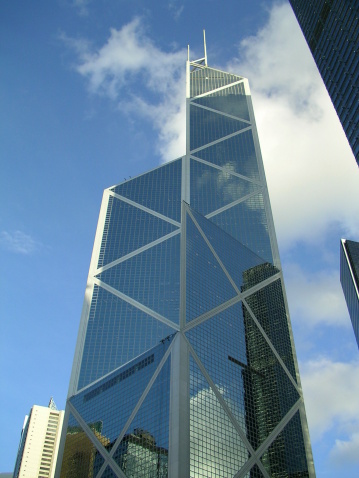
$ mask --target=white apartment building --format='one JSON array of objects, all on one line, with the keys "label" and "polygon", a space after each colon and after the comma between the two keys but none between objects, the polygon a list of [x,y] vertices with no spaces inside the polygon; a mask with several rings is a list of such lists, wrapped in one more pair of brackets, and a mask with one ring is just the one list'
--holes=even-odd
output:
[{"label": "white apartment building", "polygon": [[25,417],[13,476],[15,478],[51,478],[54,476],[61,432],[64,414],[64,411],[58,411],[52,397],[47,407],[34,405],[30,411],[29,415]]}]

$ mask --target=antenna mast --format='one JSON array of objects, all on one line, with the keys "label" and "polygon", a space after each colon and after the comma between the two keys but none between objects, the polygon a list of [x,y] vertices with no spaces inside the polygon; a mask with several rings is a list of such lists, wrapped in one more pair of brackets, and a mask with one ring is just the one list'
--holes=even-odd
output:
[{"label": "antenna mast", "polygon": [[207,68],[207,55],[206,44],[205,29],[203,29],[203,33],[204,47],[204,57],[205,65]]},{"label": "antenna mast", "polygon": [[197,68],[202,68],[202,69],[207,67],[207,53],[206,44],[205,31],[203,28],[204,53],[204,57],[197,60],[191,61],[190,62],[190,57],[189,46],[188,44],[187,60],[192,68],[193,70]]}]

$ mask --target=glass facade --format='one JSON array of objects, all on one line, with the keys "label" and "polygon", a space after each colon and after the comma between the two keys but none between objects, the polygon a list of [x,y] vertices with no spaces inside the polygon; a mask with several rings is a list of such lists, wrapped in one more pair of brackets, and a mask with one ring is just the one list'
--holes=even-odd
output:
[{"label": "glass facade", "polygon": [[340,256],[340,279],[352,324],[357,343],[359,348],[359,242],[342,239],[341,241]]},{"label": "glass facade", "polygon": [[293,9],[315,61],[327,89],[351,147],[356,160],[359,165],[359,75],[359,57],[358,52],[359,30],[359,5],[357,0],[290,0]]},{"label": "glass facade", "polygon": [[57,477],[185,478],[225,477],[248,478],[302,478],[315,476],[303,402],[268,195],[247,79],[210,68],[199,62],[188,62],[188,155],[105,191],[93,253],[67,405],[67,420],[63,435],[63,462],[57,471]]}]

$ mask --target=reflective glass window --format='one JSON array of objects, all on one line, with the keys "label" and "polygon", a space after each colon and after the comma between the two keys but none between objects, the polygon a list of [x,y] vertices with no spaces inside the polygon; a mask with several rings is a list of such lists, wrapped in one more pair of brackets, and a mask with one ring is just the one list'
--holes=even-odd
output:
[{"label": "reflective glass window", "polygon": [[109,196],[108,206],[102,238],[98,264],[99,268],[171,232],[177,228],[174,225],[112,196]]},{"label": "reflective glass window", "polygon": [[[86,434],[75,419],[70,413],[66,434],[66,438],[64,451],[61,470],[61,478],[75,477],[78,478],[88,478],[94,476],[94,472],[98,471],[104,462],[103,458]],[[107,441],[101,434],[101,423],[93,423],[89,425],[94,434],[105,447]]]},{"label": "reflective glass window", "polygon": [[[283,361],[291,374],[294,380],[296,380],[296,375],[288,326],[288,319],[285,306],[282,287],[282,281],[279,279],[246,298],[246,301]],[[258,266],[255,274],[251,271],[245,277],[245,288],[254,285],[252,280],[258,281],[261,275],[264,281],[268,273],[266,266]]]},{"label": "reflective glass window", "polygon": [[190,476],[203,478],[212,477],[233,477],[247,460],[249,454],[240,437],[208,383],[195,362],[190,355]]},{"label": "reflective glass window", "polygon": [[248,128],[248,123],[215,112],[196,106],[192,103],[190,107],[190,145],[191,151],[204,145],[241,130],[241,129]]},{"label": "reflective glass window", "polygon": [[181,184],[182,160],[179,159],[166,164],[136,178],[127,181],[112,188],[112,191],[159,213],[175,220],[180,221],[181,205]]},{"label": "reflective glass window", "polygon": [[245,176],[253,180],[259,181],[259,174],[252,132],[251,130],[247,130],[228,139],[226,139],[206,148],[201,149],[193,153],[194,156],[224,168],[230,172],[235,172]]},{"label": "reflective glass window", "polygon": [[95,284],[93,293],[81,366],[78,387],[80,389],[151,348],[164,338],[173,333],[173,329],[150,316],[144,312],[110,293]]},{"label": "reflective glass window", "polygon": [[172,336],[160,342],[157,346],[126,364],[114,372],[71,398],[70,401],[99,441],[109,452],[115,444],[118,451],[118,445],[116,441],[120,433],[124,433],[124,438],[130,434],[135,434],[142,430],[153,436],[157,445],[168,449],[169,377],[169,360],[164,365],[129,427],[125,429],[126,424],[152,377],[171,342]]},{"label": "reflective glass window", "polygon": [[190,76],[191,82],[190,86],[191,90],[190,97],[194,97],[198,95],[203,94],[214,89],[228,85],[241,79],[241,77],[236,75],[211,68],[203,68],[192,71]]},{"label": "reflective glass window", "polygon": [[309,478],[307,463],[305,459],[305,450],[301,426],[299,411],[298,411],[266,451],[261,458],[263,464],[270,476],[280,476],[287,477],[298,476],[305,478]]},{"label": "reflective glass window", "polygon": [[[249,281],[251,287],[277,273],[279,270],[269,263],[265,263],[263,259],[250,250],[220,228],[204,217],[191,209],[192,214],[224,266],[237,286],[242,291],[249,287]],[[251,273],[251,280],[247,279]]]},{"label": "reflective glass window", "polygon": [[[249,436],[252,446],[256,449],[270,434],[299,399],[299,394],[281,364],[276,357],[254,321],[245,307],[243,307],[243,312],[246,342],[247,358],[248,364],[252,373],[250,378],[247,382],[247,400],[251,403],[251,407],[253,411],[252,417],[253,427]],[[264,309],[268,306],[267,301],[257,304]],[[285,362],[292,361],[292,356]],[[291,350],[287,352],[291,355]]]},{"label": "reflective glass window", "polygon": [[245,196],[259,189],[259,186],[235,175],[231,174],[229,170],[214,168],[208,165],[195,160],[191,160],[191,206],[200,213],[204,215],[208,214]]},{"label": "reflective glass window", "polygon": [[234,297],[236,292],[225,273],[193,222],[191,218],[187,214],[186,223],[186,264],[187,268],[186,273],[186,312],[187,322]]},{"label": "reflective glass window", "polygon": [[267,220],[264,205],[263,193],[259,193],[252,196],[248,199],[236,205],[231,207],[216,215],[210,217],[210,220],[220,227],[267,262],[273,262],[270,240],[268,231]]},{"label": "reflective glass window", "polygon": [[248,121],[250,120],[248,106],[243,83],[239,83],[239,84],[217,91],[193,100],[193,102],[219,111]]},{"label": "reflective glass window", "polygon": [[180,233],[118,264],[96,276],[98,278],[115,289],[134,299],[138,302],[152,309],[168,319],[178,323],[179,319],[179,292],[180,270]]}]

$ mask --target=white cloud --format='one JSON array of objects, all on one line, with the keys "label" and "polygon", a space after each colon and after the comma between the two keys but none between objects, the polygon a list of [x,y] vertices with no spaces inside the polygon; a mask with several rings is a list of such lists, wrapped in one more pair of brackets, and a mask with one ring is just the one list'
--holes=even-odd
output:
[{"label": "white cloud", "polygon": [[335,445],[331,451],[330,456],[331,462],[336,466],[341,469],[348,465],[359,463],[359,458],[358,454],[359,446],[359,431],[351,435],[349,440],[336,440]]},{"label": "white cloud", "polygon": [[339,272],[336,270],[323,270],[307,273],[296,264],[286,264],[285,269],[285,280],[287,293],[292,317],[300,317],[301,323],[308,327],[312,327],[323,324],[351,327],[346,305],[339,279]]},{"label": "white cloud", "polygon": [[[91,50],[87,42],[73,42],[80,59],[80,63],[77,67],[78,72],[87,78],[91,92],[105,95],[117,102],[122,112],[130,112],[150,120],[153,126],[158,132],[158,149],[164,161],[172,160],[185,153],[185,91],[184,68],[186,56],[185,50],[173,52],[165,52],[156,47],[150,38],[146,34],[141,18],[136,18],[131,22],[123,26],[120,30],[111,29],[109,40],[102,47],[95,51]],[[126,99],[122,99],[124,87],[126,90]]]},{"label": "white cloud", "polygon": [[[359,201],[353,200],[353,194],[359,190],[359,176],[356,164],[340,124],[297,23],[290,6],[286,4],[275,4],[269,12],[269,20],[265,27],[254,36],[243,40],[240,44],[238,58],[234,58],[224,69],[248,76],[252,86],[254,105],[278,238],[281,250],[288,249],[298,242],[317,244],[333,224],[339,225],[343,236],[352,237],[359,235]],[[108,41],[98,49],[91,49],[84,40],[71,41],[79,56],[78,72],[88,80],[90,90],[94,93],[105,95],[117,102],[119,108],[122,112],[148,119],[158,134],[157,149],[163,161],[175,159],[185,153],[185,116],[184,65],[186,54],[184,50],[166,52],[157,47],[146,33],[142,19],[136,18],[118,30],[112,28]]]},{"label": "white cloud", "polygon": [[35,240],[29,235],[26,234],[18,230],[13,232],[2,231],[0,234],[0,245],[2,248],[12,252],[18,253],[26,255],[31,254],[39,250],[43,245],[39,242]]},{"label": "white cloud", "polygon": [[168,4],[168,8],[169,10],[172,14],[175,20],[179,20],[179,19],[182,14],[184,9],[184,5],[181,3],[180,5],[177,0],[170,0]]},{"label": "white cloud", "polygon": [[73,0],[72,5],[73,6],[78,9],[79,14],[82,16],[87,16],[88,14],[88,9],[87,7],[91,0]]},{"label": "white cloud", "polygon": [[[211,388],[204,388],[191,397],[190,404],[190,438],[191,455],[196,456],[201,464],[200,471],[197,467],[195,460],[191,460],[191,477],[198,478],[202,477],[204,472],[208,476],[233,476],[247,460],[248,452],[244,446],[242,441],[227,415],[217,399]],[[206,441],[206,447],[203,446],[203,436],[212,437]],[[220,393],[224,395],[224,390],[219,388]],[[226,461],[223,460],[223,456],[226,456]]]},{"label": "white cloud", "polygon": [[241,42],[239,50],[239,58],[233,60],[226,68],[249,78],[252,88],[254,107],[279,242],[282,249],[291,247],[294,242],[303,241],[311,243],[317,242],[333,223],[338,223],[346,234],[353,237],[359,234],[359,227],[357,219],[359,215],[359,201],[353,200],[353,196],[359,189],[359,176],[356,164],[333,107],[289,5],[276,3],[270,12],[268,24],[256,35]]},{"label": "white cloud", "polygon": [[[339,362],[334,362],[327,358],[323,358],[316,361],[311,361],[300,364],[301,376],[309,426],[312,440],[316,441],[320,439],[322,435],[334,427],[340,426],[340,431],[355,440],[354,432],[359,426],[359,404],[358,400],[359,392],[359,361],[347,363]],[[350,446],[351,439],[348,439],[348,446],[337,444],[333,452],[338,458],[338,453],[345,453],[345,449],[350,451]]]}]

